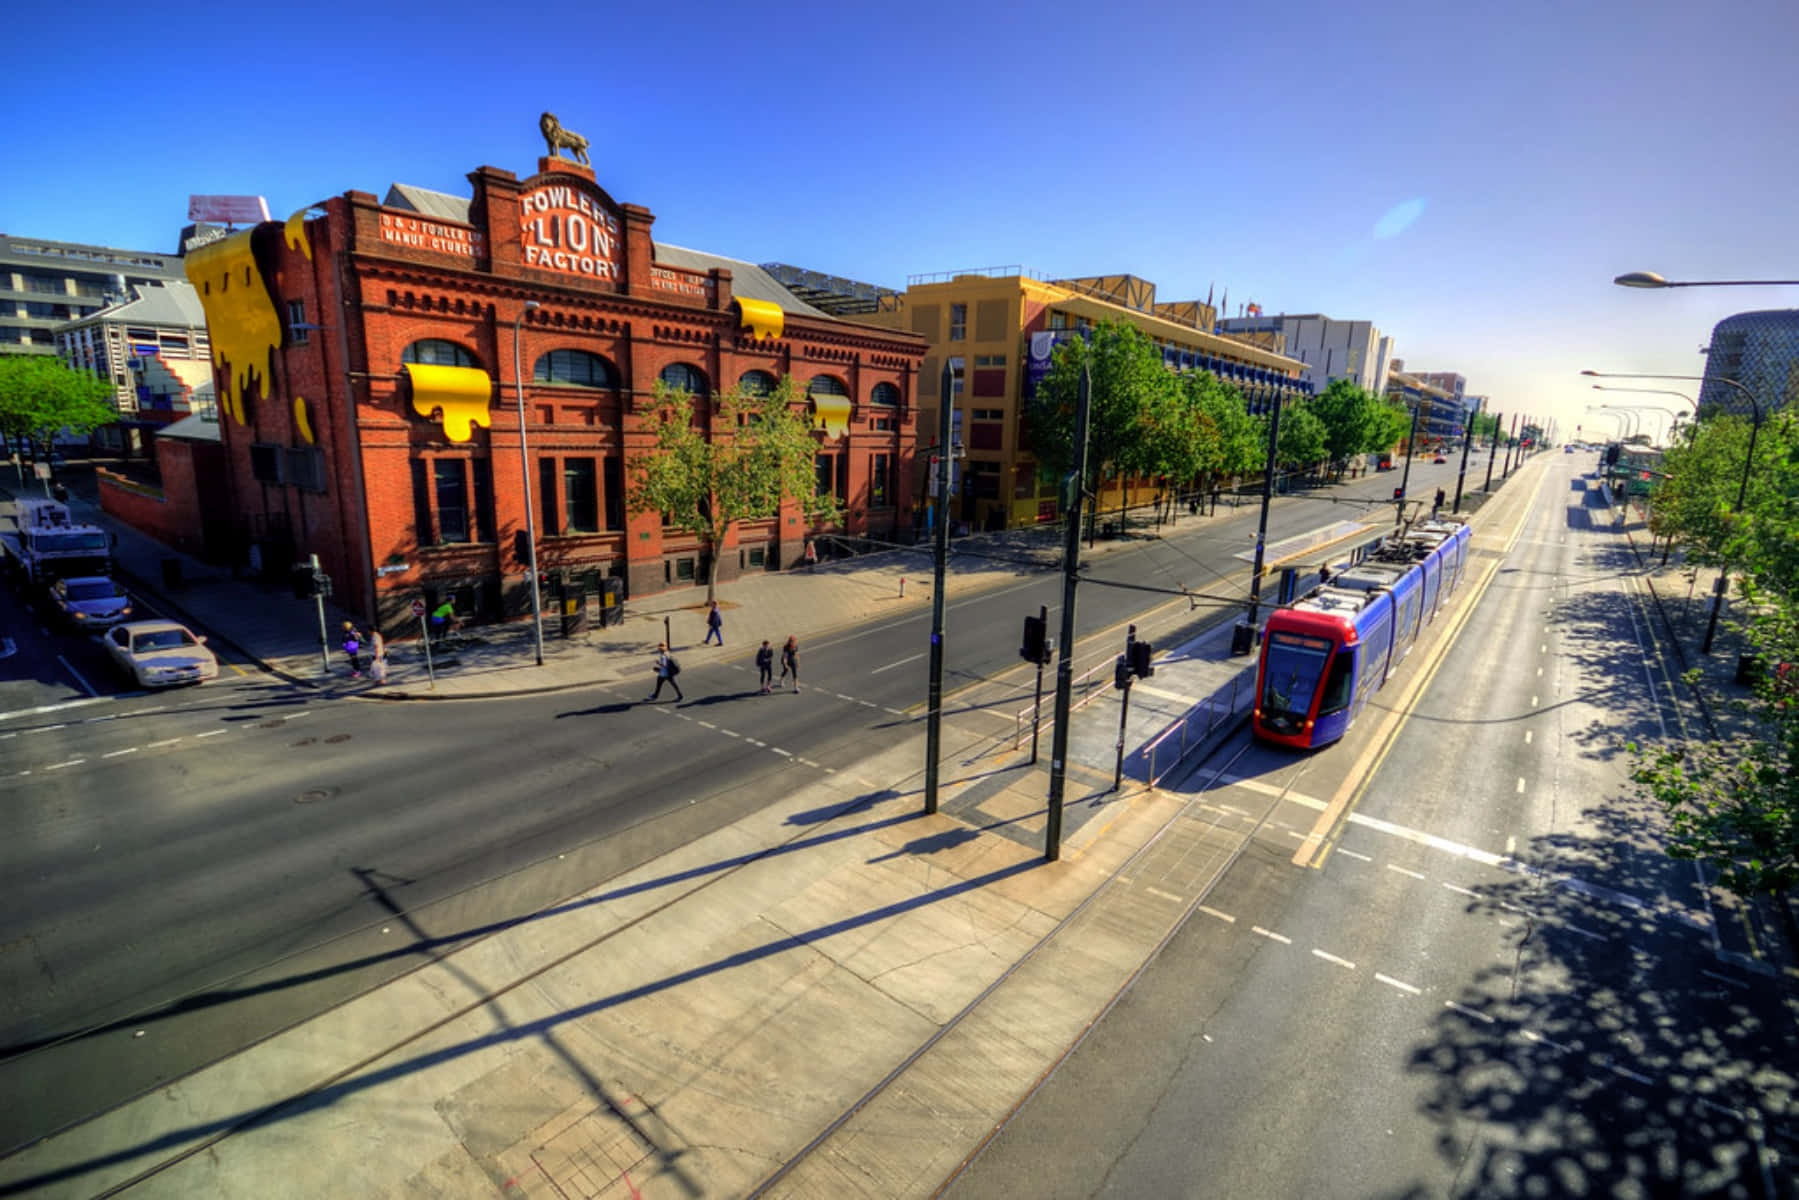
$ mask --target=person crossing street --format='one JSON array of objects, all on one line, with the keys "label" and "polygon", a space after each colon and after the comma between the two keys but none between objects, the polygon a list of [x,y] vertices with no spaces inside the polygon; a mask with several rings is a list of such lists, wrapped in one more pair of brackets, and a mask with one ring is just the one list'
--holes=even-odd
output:
[{"label": "person crossing street", "polygon": [[770,694],[773,674],[773,653],[769,641],[764,638],[756,655],[755,660],[759,675],[760,694],[766,695]]},{"label": "person crossing street", "polygon": [[800,690],[798,680],[797,647],[797,637],[789,635],[781,651],[781,682],[784,686],[790,674],[793,681],[793,690],[796,694]]},{"label": "person crossing street", "polygon": [[679,664],[668,651],[666,643],[659,643],[655,665],[656,685],[654,691],[646,698],[648,702],[657,700],[665,682],[673,688],[677,702],[684,701],[684,696],[676,679],[680,669]]}]

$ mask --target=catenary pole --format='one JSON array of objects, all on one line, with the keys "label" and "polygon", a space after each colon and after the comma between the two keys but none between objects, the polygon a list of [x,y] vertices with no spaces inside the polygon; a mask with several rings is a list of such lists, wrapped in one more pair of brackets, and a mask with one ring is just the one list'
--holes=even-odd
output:
[{"label": "catenary pole", "polygon": [[1403,526],[1405,504],[1409,486],[1410,467],[1415,456],[1418,431],[1423,404],[1421,400],[1413,409],[1412,421],[1408,438],[1407,454],[1402,475],[1402,481],[1395,498],[1396,514],[1396,534]]},{"label": "catenary pole", "polygon": [[1474,409],[1466,414],[1466,426],[1456,490],[1451,512],[1459,512],[1461,508],[1465,476],[1473,437],[1474,417],[1479,413],[1482,401],[1477,399]]},{"label": "catenary pole", "polygon": [[1266,454],[1260,513],[1251,577],[1247,622],[1252,631],[1257,625],[1261,586],[1264,570],[1266,534],[1273,490],[1279,426],[1282,406],[1281,397],[1277,392],[1273,403]]},{"label": "catenary pole", "polygon": [[1065,517],[1062,614],[1058,652],[1050,782],[1044,860],[1057,861],[1060,855],[1066,759],[1069,747],[1076,603],[1080,547],[1080,519],[1086,483],[1091,382],[1090,368],[1084,368],[1078,386],[1075,438],[1071,458],[1071,469],[1064,478],[1060,500]]},{"label": "catenary pole", "polygon": [[1490,492],[1495,462],[1497,455],[1499,433],[1503,427],[1504,413],[1496,413],[1494,417],[1493,438],[1490,448],[1489,462],[1483,490]]},{"label": "catenary pole", "polygon": [[941,742],[941,711],[946,609],[946,583],[949,542],[949,509],[953,392],[953,370],[946,359],[940,380],[939,427],[934,486],[934,582],[928,699],[927,758],[925,777],[925,813],[938,812]]}]

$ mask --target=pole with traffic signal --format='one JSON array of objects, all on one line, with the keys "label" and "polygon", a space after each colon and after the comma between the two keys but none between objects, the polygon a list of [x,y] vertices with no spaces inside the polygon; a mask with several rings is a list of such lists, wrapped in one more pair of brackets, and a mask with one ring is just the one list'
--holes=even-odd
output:
[{"label": "pole with traffic signal", "polygon": [[1073,669],[1073,653],[1080,544],[1079,524],[1086,481],[1091,384],[1091,369],[1084,366],[1078,387],[1075,434],[1070,469],[1063,479],[1060,504],[1065,520],[1064,543],[1064,579],[1052,753],[1044,860],[1059,860],[1065,785],[1065,767],[1069,743]]}]

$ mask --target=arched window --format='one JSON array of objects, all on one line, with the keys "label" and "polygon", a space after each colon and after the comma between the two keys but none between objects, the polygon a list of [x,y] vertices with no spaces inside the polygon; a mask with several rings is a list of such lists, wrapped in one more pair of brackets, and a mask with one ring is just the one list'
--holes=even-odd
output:
[{"label": "arched window", "polygon": [[472,353],[461,345],[442,339],[424,339],[411,344],[402,352],[402,363],[413,363],[471,368],[476,367],[477,363]]},{"label": "arched window", "polygon": [[559,349],[544,354],[536,362],[533,375],[534,382],[603,389],[617,389],[618,375],[611,363],[601,356],[581,350]]},{"label": "arched window", "polygon": [[709,393],[705,375],[697,368],[685,363],[675,363],[666,367],[660,372],[659,379],[670,388],[701,398]]},{"label": "arched window", "polygon": [[876,406],[895,407],[901,403],[901,394],[898,388],[894,384],[883,382],[875,384],[871,394],[871,403]]},{"label": "arched window", "polygon": [[778,385],[778,381],[775,376],[768,372],[759,370],[751,370],[743,374],[738,381],[739,387],[744,394],[754,396],[767,396],[772,394]]},{"label": "arched window", "polygon": [[807,396],[840,396],[847,397],[849,393],[847,386],[841,379],[833,376],[821,374],[813,377],[808,385]]}]

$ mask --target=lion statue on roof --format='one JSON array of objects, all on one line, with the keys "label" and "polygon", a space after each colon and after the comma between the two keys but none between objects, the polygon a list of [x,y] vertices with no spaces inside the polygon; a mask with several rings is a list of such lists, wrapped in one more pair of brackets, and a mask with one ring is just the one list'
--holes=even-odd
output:
[{"label": "lion statue on roof", "polygon": [[546,141],[548,156],[556,157],[560,149],[568,149],[576,163],[590,165],[587,152],[589,139],[563,128],[555,114],[545,111],[540,118],[540,129]]}]

